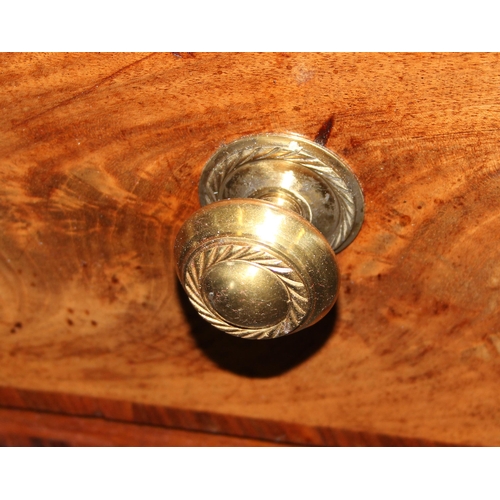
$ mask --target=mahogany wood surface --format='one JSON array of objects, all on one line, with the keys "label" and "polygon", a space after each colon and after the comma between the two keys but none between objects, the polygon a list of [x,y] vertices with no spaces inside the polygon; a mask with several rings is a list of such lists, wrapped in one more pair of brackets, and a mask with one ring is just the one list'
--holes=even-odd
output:
[{"label": "mahogany wood surface", "polygon": [[[500,391],[499,242],[500,54],[121,54],[2,54],[0,60],[0,385],[25,409],[24,394],[52,394],[53,412],[68,395],[106,401],[121,401],[139,408],[162,408],[244,422],[280,422],[298,429],[347,429],[353,435],[383,435],[423,441],[476,445],[499,445]],[[198,208],[197,183],[204,164],[218,146],[247,134],[290,131],[320,141],[347,160],[363,185],[366,203],[365,223],[357,239],[338,256],[343,288],[334,310],[314,327],[282,339],[249,342],[218,332],[198,317],[176,281],[172,248],[178,227]],[[306,443],[300,435],[290,441]]]},{"label": "mahogany wood surface", "polygon": [[[93,425],[104,428],[119,422],[140,424],[148,428],[152,426],[165,428],[171,431],[181,430],[192,431],[187,435],[190,442],[195,442],[200,446],[259,446],[272,444],[277,445],[282,444],[312,446],[368,446],[372,447],[421,446],[447,446],[451,444],[421,439],[393,436],[326,427],[315,427],[268,419],[258,419],[220,414],[215,411],[204,412],[124,401],[42,391],[30,391],[14,388],[0,388],[0,408],[7,409],[5,414],[0,413],[0,435],[5,437],[28,434],[30,438],[46,440],[44,426],[37,432],[36,420],[31,417],[21,420],[19,428],[14,427],[9,435],[10,426],[17,416],[33,413],[28,411],[17,413],[15,409],[32,410],[48,415],[49,422],[58,422],[49,418],[50,413],[69,416],[66,422],[76,421],[80,427],[81,432],[85,432],[85,422],[91,422],[88,431],[92,435]],[[130,445],[145,446],[152,444],[147,434],[141,444],[140,436],[132,439]],[[118,428],[116,435],[125,443],[128,436],[141,433],[121,432]],[[166,433],[167,438],[179,442],[184,434]],[[103,422],[95,424],[91,423],[96,420]],[[222,438],[218,440],[213,435],[217,435]],[[247,444],[240,438],[247,438]],[[130,425],[129,429],[138,428]]]},{"label": "mahogany wood surface", "polygon": [[27,411],[0,409],[0,446],[88,446],[97,447],[109,446],[200,447],[245,447],[284,446],[286,445],[252,439],[248,439],[203,432],[196,432],[143,425],[136,425],[109,421],[97,418],[86,418]]}]

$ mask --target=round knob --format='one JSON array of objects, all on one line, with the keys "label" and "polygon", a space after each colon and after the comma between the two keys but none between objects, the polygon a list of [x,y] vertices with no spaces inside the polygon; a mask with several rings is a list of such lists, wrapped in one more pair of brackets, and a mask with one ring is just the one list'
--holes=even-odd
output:
[{"label": "round knob", "polygon": [[179,277],[191,301],[202,317],[221,330],[234,335],[249,338],[270,338],[280,336],[306,327],[323,317],[334,304],[338,290],[338,272],[333,251],[321,233],[303,218],[287,210],[263,201],[247,199],[222,201],[206,206],[194,214],[184,225],[178,234],[175,246]]},{"label": "round knob", "polygon": [[361,225],[363,200],[357,180],[340,159],[319,145],[295,136],[274,136],[266,135],[241,139],[217,152],[206,165],[200,183],[200,200],[204,206],[186,221],[177,235],[175,249],[178,276],[191,302],[203,318],[219,329],[236,336],[255,339],[275,338],[310,326],[323,317],[333,306],[338,294],[339,278],[334,249],[344,247],[355,237]]}]

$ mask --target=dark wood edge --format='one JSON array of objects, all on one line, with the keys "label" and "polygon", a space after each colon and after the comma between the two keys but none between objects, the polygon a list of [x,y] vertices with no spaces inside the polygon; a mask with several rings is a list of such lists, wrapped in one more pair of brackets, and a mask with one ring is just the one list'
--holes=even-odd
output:
[{"label": "dark wood edge", "polygon": [[0,446],[17,447],[59,447],[63,446],[84,447],[271,447],[281,447],[290,445],[281,443],[195,431],[168,428],[134,423],[113,421],[100,418],[68,415],[22,409],[0,408]]},{"label": "dark wood edge", "polygon": [[260,440],[276,443],[311,446],[351,446],[392,447],[453,446],[453,444],[430,441],[429,440],[322,427],[314,427],[284,422],[180,409],[161,406],[61,393],[29,390],[7,387],[0,387],[0,408],[26,410],[99,419],[109,421],[140,424],[165,428],[200,432]]}]

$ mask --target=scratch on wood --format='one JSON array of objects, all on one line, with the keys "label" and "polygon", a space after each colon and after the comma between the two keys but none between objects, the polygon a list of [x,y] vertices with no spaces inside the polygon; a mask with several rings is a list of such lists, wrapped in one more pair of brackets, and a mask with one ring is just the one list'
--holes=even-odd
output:
[{"label": "scratch on wood", "polygon": [[462,359],[466,360],[472,357],[478,358],[484,361],[490,361],[492,358],[492,356],[500,355],[500,335],[490,335],[488,338],[490,342],[487,341],[475,346],[464,350],[461,354]]},{"label": "scratch on wood", "polygon": [[498,335],[490,335],[489,338],[491,342],[496,350],[499,355],[500,353],[500,336]]},{"label": "scratch on wood", "polygon": [[329,119],[325,121],[319,130],[314,140],[314,141],[322,146],[325,146],[330,136],[334,123],[334,114]]},{"label": "scratch on wood", "polygon": [[481,344],[462,351],[461,356],[463,360],[467,360],[471,358],[471,357],[478,358],[484,361],[489,361],[491,358],[491,356],[486,345],[483,343]]},{"label": "scratch on wood", "polygon": [[499,131],[499,128],[485,128],[483,129],[479,128],[472,130],[463,130],[455,131],[447,133],[431,134],[427,135],[409,136],[408,139],[414,140],[418,140],[422,139],[426,140],[435,139],[445,139],[462,136],[467,137],[476,137],[482,133],[494,133]]},{"label": "scratch on wood", "polygon": [[78,99],[93,92],[99,86],[108,81],[111,80],[118,75],[122,73],[131,67],[138,64],[157,54],[155,53],[151,53],[146,56],[123,67],[109,75],[103,78],[95,84],[94,84],[89,88],[53,106],[52,107],[24,120],[13,125],[12,130],[42,116],[58,108],[65,106]]}]

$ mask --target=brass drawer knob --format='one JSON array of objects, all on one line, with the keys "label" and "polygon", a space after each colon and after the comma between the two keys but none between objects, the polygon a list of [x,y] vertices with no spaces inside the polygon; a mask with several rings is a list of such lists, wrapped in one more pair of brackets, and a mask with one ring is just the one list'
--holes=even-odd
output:
[{"label": "brass drawer knob", "polygon": [[336,155],[318,144],[297,136],[268,134],[243,138],[220,148],[205,166],[199,184],[199,192],[202,208],[184,223],[176,238],[175,249],[178,276],[191,302],[202,317],[219,329],[235,336],[254,339],[274,338],[304,329],[321,319],[335,303],[339,286],[339,276],[334,254],[346,247],[356,236],[362,224],[364,203],[359,183],[349,167]]}]

